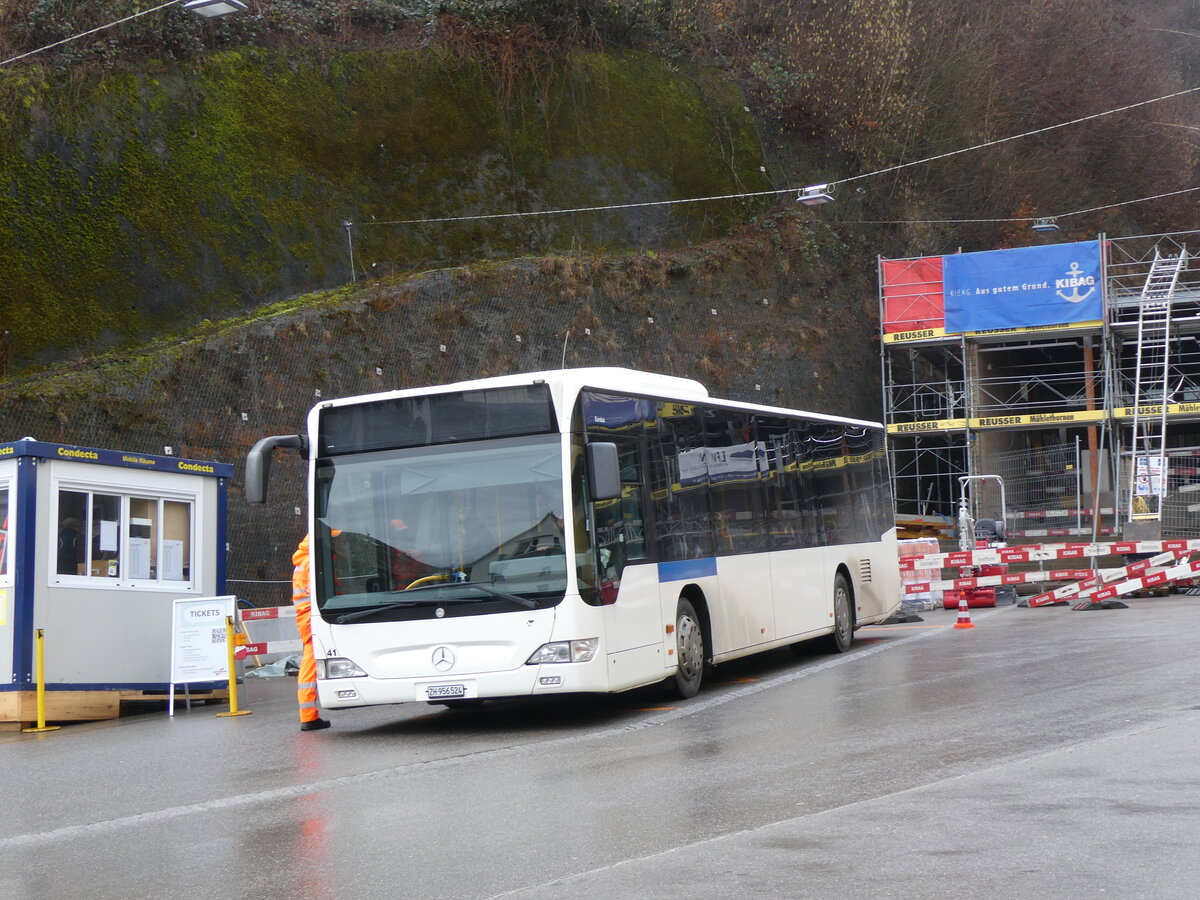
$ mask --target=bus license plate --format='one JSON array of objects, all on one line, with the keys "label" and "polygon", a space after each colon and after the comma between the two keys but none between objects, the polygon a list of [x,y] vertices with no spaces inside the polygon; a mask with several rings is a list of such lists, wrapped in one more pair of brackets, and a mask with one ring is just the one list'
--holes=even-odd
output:
[{"label": "bus license plate", "polygon": [[427,686],[426,690],[427,698],[432,699],[464,698],[466,694],[466,687],[462,684],[437,684]]}]

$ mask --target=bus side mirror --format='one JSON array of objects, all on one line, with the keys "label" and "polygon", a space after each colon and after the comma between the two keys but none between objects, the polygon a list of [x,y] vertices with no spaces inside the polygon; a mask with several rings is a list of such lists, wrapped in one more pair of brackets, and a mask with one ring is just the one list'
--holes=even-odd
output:
[{"label": "bus side mirror", "polygon": [[587,444],[585,448],[587,468],[591,499],[595,501],[600,501],[620,498],[622,494],[619,461],[616,443],[607,442],[594,442]]},{"label": "bus side mirror", "polygon": [[264,503],[269,475],[271,456],[276,447],[285,447],[297,450],[303,457],[307,449],[307,442],[302,435],[283,435],[263,438],[256,442],[247,455],[244,492],[247,502],[258,504]]}]

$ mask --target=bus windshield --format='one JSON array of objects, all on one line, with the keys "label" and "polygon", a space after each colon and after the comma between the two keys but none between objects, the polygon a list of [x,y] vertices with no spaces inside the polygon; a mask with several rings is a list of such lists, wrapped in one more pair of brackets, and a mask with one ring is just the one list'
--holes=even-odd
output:
[{"label": "bus windshield", "polygon": [[373,621],[467,615],[524,610],[561,603],[568,583],[563,527],[562,436],[551,434],[356,454],[317,460],[315,489],[317,530],[313,540],[317,606],[328,620]]}]

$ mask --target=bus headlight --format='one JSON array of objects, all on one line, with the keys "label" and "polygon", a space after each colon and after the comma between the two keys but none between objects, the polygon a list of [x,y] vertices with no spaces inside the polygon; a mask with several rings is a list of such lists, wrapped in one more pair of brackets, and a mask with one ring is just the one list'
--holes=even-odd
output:
[{"label": "bus headlight", "polygon": [[317,660],[318,676],[323,679],[330,679],[354,677],[365,677],[367,673],[349,659],[336,657]]},{"label": "bus headlight", "polygon": [[531,655],[526,664],[530,665],[552,663],[586,662],[592,660],[598,646],[598,638],[591,638],[549,643],[543,645]]}]

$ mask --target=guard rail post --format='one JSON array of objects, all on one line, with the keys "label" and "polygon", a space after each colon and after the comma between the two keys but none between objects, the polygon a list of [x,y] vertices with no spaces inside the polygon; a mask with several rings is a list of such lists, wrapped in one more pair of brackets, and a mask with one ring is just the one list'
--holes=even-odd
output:
[{"label": "guard rail post", "polygon": [[38,628],[35,632],[35,657],[37,726],[21,729],[25,733],[38,733],[59,730],[60,726],[46,726],[45,699],[44,644],[44,629]]},{"label": "guard rail post", "polygon": [[228,688],[230,707],[229,711],[217,713],[216,717],[233,717],[253,714],[248,710],[238,710],[238,704],[236,676],[234,620],[233,616],[226,616],[226,632],[228,675]]}]

